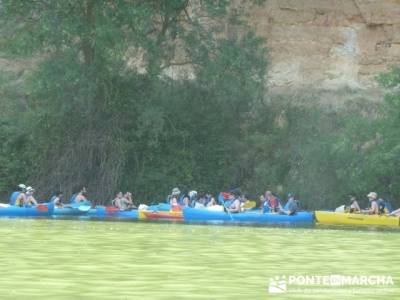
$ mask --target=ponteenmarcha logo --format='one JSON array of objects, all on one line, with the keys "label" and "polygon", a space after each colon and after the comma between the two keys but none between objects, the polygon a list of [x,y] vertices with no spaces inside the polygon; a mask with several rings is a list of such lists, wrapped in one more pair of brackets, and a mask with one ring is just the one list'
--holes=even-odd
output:
[{"label": "ponteenmarcha logo", "polygon": [[304,275],[274,276],[269,279],[268,292],[272,294],[283,293],[288,292],[288,286],[306,286],[310,287],[315,286],[337,287],[354,286],[387,287],[394,286],[394,282],[392,276],[382,275],[371,275],[367,276],[349,275],[339,275],[335,274],[333,275]]},{"label": "ponteenmarcha logo", "polygon": [[269,281],[268,292],[272,294],[283,293],[285,293],[287,290],[287,285],[286,276],[282,275],[284,276],[279,276],[271,277]]}]

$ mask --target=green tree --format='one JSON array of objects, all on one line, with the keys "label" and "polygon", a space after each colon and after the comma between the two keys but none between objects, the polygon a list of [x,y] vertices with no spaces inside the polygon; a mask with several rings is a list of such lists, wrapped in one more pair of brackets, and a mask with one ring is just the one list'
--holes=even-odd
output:
[{"label": "green tree", "polygon": [[[1,50],[13,56],[20,55],[38,58],[39,62],[28,83],[29,94],[27,111],[23,116],[27,124],[24,130],[32,142],[25,142],[23,149],[29,154],[29,167],[25,171],[30,182],[41,187],[44,193],[60,188],[69,194],[79,185],[88,185],[92,196],[101,199],[109,197],[118,189],[134,189],[140,196],[159,197],[175,185],[187,188],[195,186],[204,189],[217,189],[234,181],[240,181],[231,167],[237,158],[238,145],[243,139],[243,123],[254,102],[261,100],[264,94],[264,83],[266,68],[265,50],[262,43],[229,7],[229,1],[215,0],[198,1],[180,0],[166,1],[86,0],[24,1],[2,0],[1,22],[6,28]],[[237,33],[226,36],[225,28],[233,23]]]}]

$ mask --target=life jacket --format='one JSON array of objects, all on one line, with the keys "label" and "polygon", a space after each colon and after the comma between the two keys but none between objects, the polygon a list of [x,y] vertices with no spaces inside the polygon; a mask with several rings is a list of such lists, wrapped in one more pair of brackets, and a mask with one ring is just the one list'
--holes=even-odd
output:
[{"label": "life jacket", "polygon": [[[20,201],[19,197],[22,193],[21,191],[18,195],[14,205],[16,206],[20,206],[21,207],[25,205],[25,203],[21,202],[21,199]],[[25,198],[27,197],[25,193]]]},{"label": "life jacket", "polygon": [[268,200],[267,200],[270,207],[271,208],[273,209],[278,208],[279,204],[279,203],[276,197],[272,195]]},{"label": "life jacket", "polygon": [[218,196],[218,200],[219,204],[220,204],[226,207],[230,207],[228,206],[234,201],[229,200],[229,199],[231,195],[231,193],[227,192],[220,192],[220,194]]},{"label": "life jacket", "polygon": [[9,199],[9,204],[11,205],[15,205],[17,199],[21,192],[19,191],[14,191],[11,195]]}]

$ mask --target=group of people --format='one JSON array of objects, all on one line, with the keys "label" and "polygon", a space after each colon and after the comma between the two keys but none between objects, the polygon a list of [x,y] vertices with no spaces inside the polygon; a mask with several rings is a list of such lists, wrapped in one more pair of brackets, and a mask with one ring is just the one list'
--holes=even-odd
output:
[{"label": "group of people", "polygon": [[[235,189],[228,192],[219,193],[218,202],[211,192],[202,193],[192,190],[186,193],[182,193],[179,188],[175,187],[167,198],[166,202],[172,206],[181,208],[185,207],[202,208],[206,208],[212,210],[223,211],[225,210],[230,213],[238,213],[255,207],[255,201],[249,200],[239,189]],[[350,196],[350,202],[348,206],[343,205],[335,210],[337,211],[344,211],[352,213],[377,214],[395,215],[400,216],[400,209],[393,210],[389,202],[379,198],[376,192],[371,192],[366,196],[369,200],[369,208],[365,209],[361,209],[355,196]],[[266,191],[265,193],[259,196],[260,208],[260,213],[277,213],[291,215],[295,214],[299,209],[299,202],[294,194],[288,194],[288,198],[286,204],[282,207],[280,198],[274,193],[270,191]],[[19,184],[16,190],[11,194],[9,204],[16,206],[33,206],[39,204],[34,196],[35,189],[24,184]],[[54,206],[60,208],[65,206],[82,205],[91,205],[90,199],[88,200],[86,187],[81,187],[71,198],[68,205],[62,202],[63,192],[56,192],[50,199]],[[111,201],[112,205],[120,210],[129,210],[137,208],[133,202],[133,197],[131,192],[122,193],[118,192],[113,200]]]},{"label": "group of people", "polygon": [[[30,186],[26,186],[25,184],[19,184],[16,189],[11,195],[9,200],[9,204],[15,206],[33,206],[38,205],[38,201],[34,198],[35,189]],[[49,202],[53,203],[55,207],[60,208],[66,206],[86,204],[90,206],[90,202],[87,198],[87,192],[86,187],[82,187],[79,191],[72,196],[69,204],[64,204],[62,200],[63,196],[62,192],[58,191],[53,194],[49,200]]]},{"label": "group of people", "polygon": [[[49,202],[53,203],[55,208],[70,207],[85,205],[89,206],[93,204],[91,202],[88,198],[87,187],[80,187],[71,197],[68,204],[63,202],[63,194],[60,190],[56,192],[50,197]],[[34,198],[35,189],[30,186],[27,187],[25,184],[19,184],[16,189],[11,195],[9,201],[9,205],[16,206],[33,206],[38,205],[38,201]],[[115,198],[111,201],[112,205],[121,210],[129,210],[137,208],[133,202],[133,197],[131,192],[126,192],[124,195],[122,192],[118,192]]]},{"label": "group of people", "polygon": [[[225,210],[230,213],[237,213],[242,212],[248,209],[252,209],[256,205],[255,201],[249,200],[239,189],[235,189],[229,192],[220,193],[218,200],[209,192],[205,193],[199,193],[193,190],[183,194],[178,187],[172,189],[171,194],[167,196],[166,202],[172,206],[200,208],[206,208],[212,210]],[[261,213],[271,213],[269,212],[291,215],[295,214],[298,210],[300,204],[293,194],[288,194],[288,200],[285,206],[282,206],[279,197],[270,191],[266,191],[265,194],[261,195],[259,199],[260,201],[260,209]]]},{"label": "group of people", "polygon": [[337,211],[342,210],[347,211],[351,213],[361,213],[375,215],[379,215],[383,214],[390,215],[400,215],[400,209],[395,210],[393,211],[392,205],[387,201],[381,198],[378,198],[378,194],[375,192],[371,192],[366,195],[369,201],[369,208],[365,209],[361,209],[356,197],[352,195],[350,197],[350,204],[348,207],[342,206],[342,208],[336,209]]},{"label": "group of people", "polygon": [[60,191],[55,192],[51,198],[50,197],[50,202],[52,202],[53,203],[55,207],[59,208],[66,207],[84,205],[91,205],[91,201],[89,199],[88,201],[87,192],[87,188],[85,187],[81,187],[81,188],[77,190],[77,192],[72,195],[69,202],[70,203],[64,204],[62,200],[63,198],[63,193]]},{"label": "group of people", "polygon": [[34,196],[35,190],[35,189],[30,186],[26,186],[25,184],[19,184],[16,190],[11,194],[9,204],[11,205],[23,207],[21,206],[30,206],[37,205],[38,203]]},{"label": "group of people", "polygon": [[181,193],[180,189],[176,187],[177,188],[173,188],[171,194],[167,196],[166,202],[172,206],[191,207],[195,208],[199,208],[212,207],[217,205],[215,198],[210,192],[204,193],[198,193],[197,191],[193,190],[186,193]]},{"label": "group of people", "polygon": [[125,210],[129,210],[137,208],[134,204],[133,201],[132,193],[130,192],[126,192],[124,195],[122,192],[118,192],[113,200],[111,201],[113,206],[123,211]]},{"label": "group of people", "polygon": [[260,207],[262,212],[265,213],[269,212],[276,213],[280,213],[284,214],[291,215],[295,214],[297,212],[299,208],[299,201],[297,200],[295,195],[291,193],[288,194],[288,198],[286,203],[283,207],[281,204],[281,201],[278,196],[270,191],[266,191],[264,195],[261,195],[259,199],[260,199],[261,206]]}]

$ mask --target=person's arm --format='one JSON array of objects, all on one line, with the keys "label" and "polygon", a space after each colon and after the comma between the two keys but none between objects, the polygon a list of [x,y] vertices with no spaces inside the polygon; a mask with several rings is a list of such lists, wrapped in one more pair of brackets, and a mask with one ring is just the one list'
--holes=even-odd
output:
[{"label": "person's arm", "polygon": [[373,202],[371,209],[373,215],[374,214],[379,214],[379,207],[377,203],[378,202]]},{"label": "person's arm", "polygon": [[60,198],[58,197],[57,196],[54,200],[54,205],[58,207],[62,207],[63,206]]},{"label": "person's arm", "polygon": [[240,202],[239,200],[235,200],[232,206],[232,209],[230,206],[229,211],[232,212],[239,212],[240,210]]},{"label": "person's arm", "polygon": [[388,215],[394,216],[400,214],[400,208],[398,209],[393,211],[389,214]]},{"label": "person's arm", "polygon": [[32,196],[30,198],[31,204],[32,202],[34,206],[35,204],[35,206],[39,204],[38,203],[36,199]]}]

